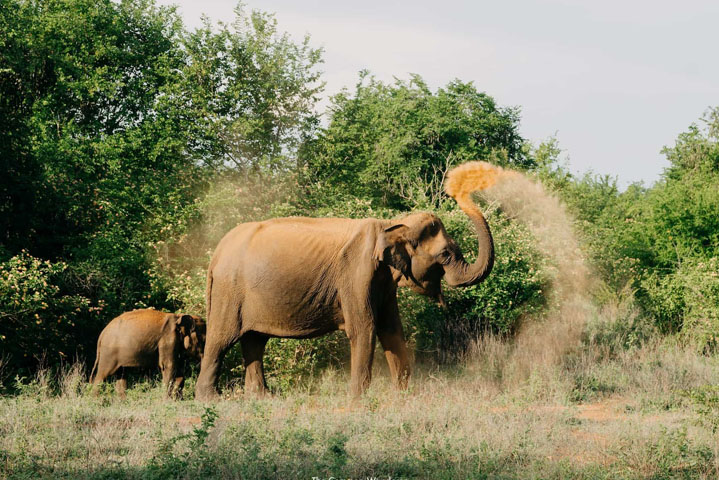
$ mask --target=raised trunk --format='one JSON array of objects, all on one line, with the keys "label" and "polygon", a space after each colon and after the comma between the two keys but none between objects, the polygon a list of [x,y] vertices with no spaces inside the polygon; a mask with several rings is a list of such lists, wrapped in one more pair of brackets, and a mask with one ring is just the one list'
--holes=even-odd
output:
[{"label": "raised trunk", "polygon": [[458,199],[458,204],[473,222],[478,238],[478,255],[476,261],[472,264],[467,263],[458,249],[456,259],[444,267],[445,271],[445,279],[450,286],[457,287],[466,287],[477,284],[487,277],[493,268],[494,258],[494,248],[492,235],[488,225],[482,213],[470,199]]}]

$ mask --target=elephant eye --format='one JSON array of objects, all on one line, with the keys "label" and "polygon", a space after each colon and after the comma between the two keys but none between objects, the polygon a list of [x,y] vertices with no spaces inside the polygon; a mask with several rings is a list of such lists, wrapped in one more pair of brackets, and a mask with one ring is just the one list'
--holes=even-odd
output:
[{"label": "elephant eye", "polygon": [[451,261],[452,257],[450,252],[446,249],[440,252],[437,256],[438,261],[442,264],[447,264]]}]

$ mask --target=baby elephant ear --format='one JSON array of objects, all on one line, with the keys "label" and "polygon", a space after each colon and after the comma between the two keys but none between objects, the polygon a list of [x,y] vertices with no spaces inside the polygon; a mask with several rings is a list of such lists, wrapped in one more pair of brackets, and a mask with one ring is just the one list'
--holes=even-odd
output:
[{"label": "baby elephant ear", "polygon": [[180,333],[184,335],[188,335],[190,331],[194,329],[194,321],[191,315],[182,314],[177,316],[176,323],[176,328]]}]

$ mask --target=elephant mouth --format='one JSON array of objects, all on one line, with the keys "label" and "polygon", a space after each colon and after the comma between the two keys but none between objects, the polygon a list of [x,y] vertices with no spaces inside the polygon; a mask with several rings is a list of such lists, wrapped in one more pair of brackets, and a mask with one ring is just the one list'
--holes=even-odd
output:
[{"label": "elephant mouth", "polygon": [[393,268],[393,276],[395,281],[399,287],[407,287],[414,292],[430,298],[437,302],[441,307],[445,308],[447,307],[441,286],[441,277],[436,280],[426,281],[422,282],[416,279],[411,273],[408,275]]},{"label": "elephant mouth", "polygon": [[398,286],[403,287],[408,287],[414,292],[430,298],[432,299],[442,307],[446,309],[447,305],[442,290],[440,282],[418,282],[415,280],[406,279],[406,277],[402,277],[402,279],[398,282]]}]

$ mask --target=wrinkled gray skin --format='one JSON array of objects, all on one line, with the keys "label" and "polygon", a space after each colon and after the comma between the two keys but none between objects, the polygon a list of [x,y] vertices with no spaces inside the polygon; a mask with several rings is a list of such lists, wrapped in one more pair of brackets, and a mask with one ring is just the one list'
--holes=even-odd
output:
[{"label": "wrinkled gray skin", "polygon": [[249,392],[266,392],[262,358],[269,337],[312,338],[340,329],[346,331],[351,347],[351,395],[359,396],[369,386],[376,337],[383,347],[394,382],[400,388],[405,388],[410,373],[407,353],[398,311],[396,292],[397,285],[409,287],[442,303],[441,280],[443,276],[450,286],[464,287],[476,284],[488,275],[493,265],[494,253],[492,236],[483,216],[470,215],[479,238],[479,254],[474,264],[468,264],[454,240],[450,238],[438,217],[429,213],[416,213],[398,220],[310,218],[281,218],[239,225],[223,238],[216,249],[208,270],[207,299],[208,330],[206,346],[196,390],[196,399],[205,400],[215,397],[217,380],[224,354],[237,340],[241,343],[246,371],[245,390]]},{"label": "wrinkled gray skin", "polygon": [[[90,381],[94,385],[98,385],[122,367],[150,367],[159,366],[162,372],[164,385],[169,397],[180,398],[184,382],[184,372],[185,362],[190,359],[200,360],[203,353],[206,329],[205,322],[199,317],[183,314],[166,313],[152,309],[140,309],[124,313],[114,319],[104,328],[99,337],[97,347],[97,354]],[[123,396],[126,388],[126,378],[119,378],[116,383],[116,392]]]}]

